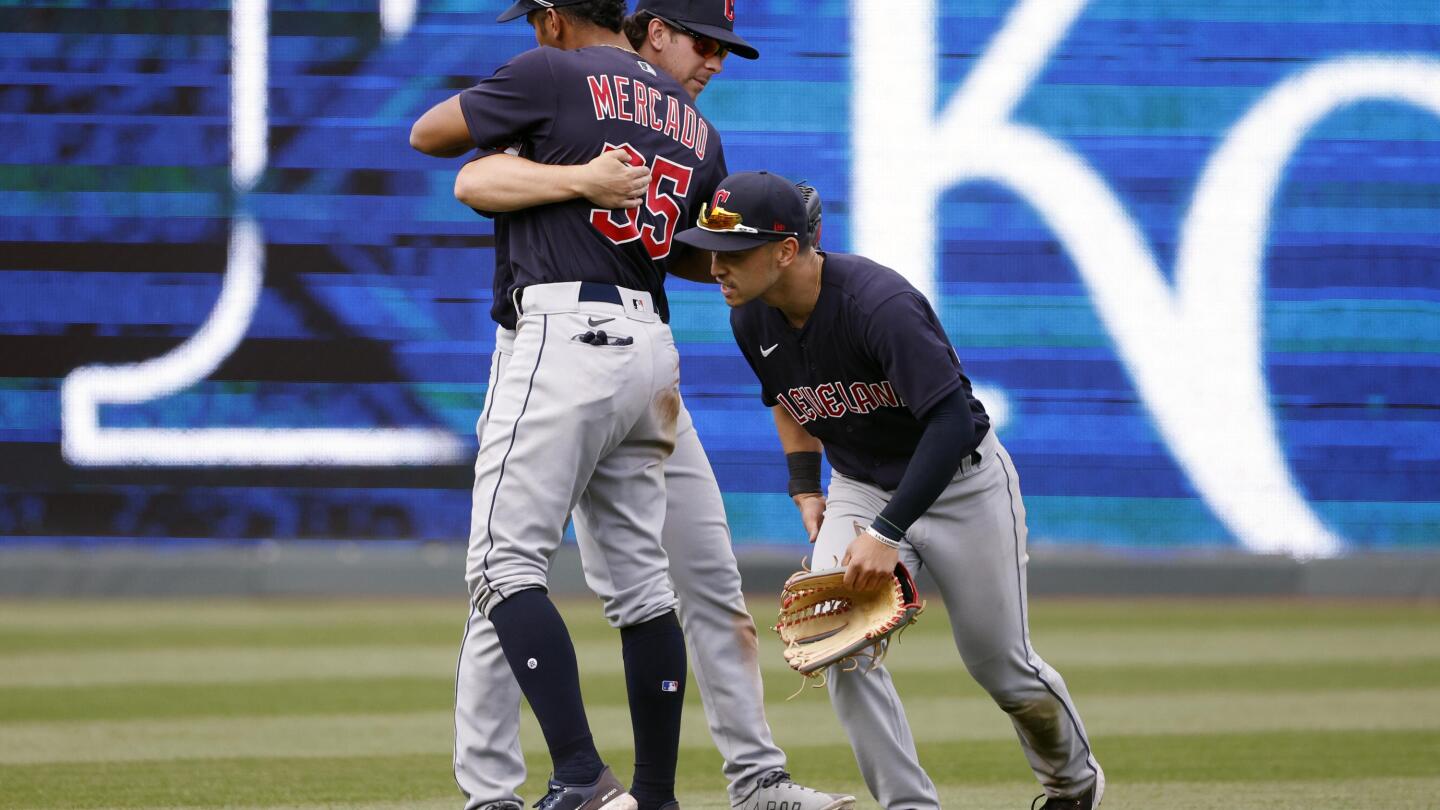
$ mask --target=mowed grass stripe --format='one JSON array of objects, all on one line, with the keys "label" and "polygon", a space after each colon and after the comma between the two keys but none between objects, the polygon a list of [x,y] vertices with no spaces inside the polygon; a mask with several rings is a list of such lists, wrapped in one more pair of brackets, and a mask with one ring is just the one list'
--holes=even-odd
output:
[{"label": "mowed grass stripe", "polygon": [[[373,638],[366,643],[347,646],[245,647],[189,647],[137,650],[8,653],[0,656],[0,687],[145,683],[224,683],[310,679],[376,678],[452,674],[459,645],[458,631],[448,643],[400,644]],[[1034,633],[1035,649],[1062,672],[1071,667],[1109,667],[1258,666],[1320,662],[1399,662],[1440,659],[1440,635],[1432,627],[1308,628],[1277,634],[1248,630],[1191,631],[1186,633],[1136,632],[1061,632],[1037,626]],[[946,628],[933,625],[925,632],[908,632],[890,654],[896,671],[949,672],[959,668],[959,658]],[[623,672],[618,633],[602,628],[589,632],[575,632],[577,654],[587,677]],[[779,642],[769,632],[761,634],[761,663],[767,672],[785,673]]]},{"label": "mowed grass stripe", "polygon": [[[0,764],[243,756],[357,756],[387,753],[444,753],[451,748],[454,715],[450,711],[312,716],[193,718],[150,720],[7,724],[0,739]],[[1146,735],[1361,729],[1440,731],[1440,690],[1380,690],[1368,691],[1250,694],[1238,693],[1091,697],[1077,700],[1088,728],[1095,734]],[[916,740],[923,743],[1015,738],[1010,720],[987,697],[905,699]],[[844,739],[841,728],[823,694],[767,708],[768,719],[781,746],[797,747],[828,739]],[[629,713],[624,705],[589,702],[587,714],[598,745],[622,747],[630,743]],[[682,745],[696,750],[713,746],[701,713],[692,709],[683,725]],[[528,749],[543,748],[543,740],[531,715],[525,714],[521,737]]]},{"label": "mowed grass stripe", "polygon": [[[1106,810],[1126,808],[1206,808],[1210,810],[1227,810],[1231,808],[1262,807],[1268,810],[1311,810],[1316,807],[1362,807],[1372,805],[1377,797],[1383,797],[1388,804],[1399,807],[1427,807],[1440,792],[1440,778],[1394,778],[1316,781],[1238,782],[1128,782],[1113,786],[1105,795]],[[1017,810],[1036,789],[1033,781],[987,785],[939,786],[942,807],[963,807],[967,810]],[[343,805],[346,810],[452,810],[457,806],[454,798]],[[730,804],[713,791],[698,793],[681,790],[678,796],[686,810],[728,810]],[[340,805],[266,805],[255,810],[312,810]],[[859,792],[861,787],[826,783],[824,787]],[[200,810],[196,806],[171,807],[167,810]],[[523,795],[538,795],[538,786]],[[868,806],[862,792],[861,807]]]},{"label": "mowed grass stripe", "polygon": [[[0,600],[0,630],[46,628],[83,630],[91,627],[123,630],[144,627],[312,626],[338,624],[421,626],[430,622],[454,628],[464,623],[466,607],[464,598],[310,598],[221,599]],[[1409,600],[1380,600],[1146,598],[1133,599],[1041,597],[1030,601],[1033,622],[1059,628],[1210,629],[1229,626],[1262,629],[1315,626],[1334,627],[1425,625],[1440,620],[1440,603]],[[598,600],[587,597],[557,599],[572,629],[583,631],[606,626]],[[774,594],[751,593],[747,598],[752,614],[769,618],[777,609]],[[929,617],[943,614],[943,604],[931,598]]]},{"label": "mowed grass stripe", "polygon": [[[1213,598],[1209,599],[1160,597],[1133,599],[1095,598],[1041,598],[1031,600],[1031,626],[1061,630],[1160,630],[1179,633],[1226,628],[1271,631],[1298,629],[1343,629],[1385,627],[1433,627],[1440,619],[1440,602],[1407,600],[1352,600]],[[938,599],[931,599],[931,608],[944,608]]]},{"label": "mowed grass stripe", "polygon": [[[0,687],[0,730],[5,723],[251,716],[299,716],[362,713],[378,714],[449,710],[453,700],[453,677],[356,678],[329,680],[307,679],[216,684],[192,683]],[[1065,667],[1063,674],[1077,700],[1112,695],[1308,692],[1321,691],[1440,688],[1440,658],[1393,662],[1267,664],[1255,666]],[[901,665],[890,668],[904,698],[950,697],[971,698],[984,696],[979,686],[964,673],[942,679]],[[626,689],[621,673],[587,676],[584,685],[586,699],[596,705],[624,705]],[[772,701],[782,702],[800,683],[788,669],[770,668],[765,682]],[[687,696],[691,705],[698,707],[698,690],[691,684]],[[829,705],[818,691],[812,698]]]},{"label": "mowed grass stripe", "polygon": [[[454,801],[457,796],[447,755],[429,754],[324,758],[235,758],[124,763],[92,762],[21,767],[0,765],[0,809],[55,808],[247,807],[405,803],[423,801]],[[1129,784],[1150,785],[1149,791],[1164,794],[1178,784],[1218,782],[1234,786],[1230,795],[1245,795],[1244,783],[1256,783],[1263,794],[1283,794],[1284,783],[1326,786],[1329,792],[1312,791],[1329,797],[1346,793],[1344,780],[1361,780],[1364,785],[1389,784],[1388,780],[1418,778],[1434,784],[1434,762],[1440,759],[1440,732],[1345,731],[1231,735],[1111,736],[1097,743],[1113,791],[1114,808],[1152,806],[1122,801]],[[1035,787],[1017,743],[1010,741],[965,741],[922,747],[922,761],[947,796],[964,797],[964,787],[1005,785],[1022,792]],[[791,769],[809,782],[831,789],[859,790],[849,747],[831,744],[792,751]],[[687,757],[681,763],[681,797],[695,797],[697,809],[722,799],[714,757]],[[623,773],[628,771],[629,754],[625,749],[607,748],[603,753]],[[1250,806],[1254,804],[1214,804],[1204,795],[1201,802],[1166,806],[1217,807]],[[527,782],[526,799],[537,798],[541,775]],[[530,756],[530,772],[543,774],[546,764],[540,757]],[[1007,798],[1011,807],[1022,806],[1028,795]]]},{"label": "mowed grass stripe", "polygon": [[[1154,630],[1132,631],[1065,631],[1032,622],[1032,637],[1036,651],[1054,665],[1116,665],[1143,666],[1240,664],[1244,665],[1312,661],[1360,661],[1440,658],[1440,635],[1433,627],[1377,627],[1333,629],[1322,626],[1290,629],[1282,632],[1247,629],[1200,630],[1177,632]],[[910,660],[904,653],[909,641],[908,634],[892,654]],[[949,650],[950,660],[959,660],[953,646]]]},{"label": "mowed grass stripe", "polygon": [[[1434,762],[1440,761],[1440,732],[1364,731],[1277,732],[1236,734],[1110,735],[1093,740],[1110,785],[1149,781],[1202,782],[1213,781],[1244,782],[1362,779],[1382,777],[1412,777],[1435,778]],[[931,743],[920,748],[920,760],[936,784],[988,784],[1025,781],[1034,779],[1014,737],[1008,740]],[[846,771],[854,768],[853,760],[842,765],[832,762],[833,748],[797,748],[789,757],[795,773],[833,775],[843,779]]]},{"label": "mowed grass stripe", "polygon": [[58,653],[37,653],[0,656],[0,687],[47,685],[89,686],[94,685],[148,683],[207,683],[216,684],[313,679],[411,677],[418,673],[454,673],[460,633],[449,645],[366,645],[325,649],[243,648],[220,650],[194,649]]},{"label": "mowed grass stripe", "polygon": [[171,649],[290,648],[346,647],[364,644],[417,645],[458,644],[463,626],[463,616],[459,622],[443,626],[432,622],[409,626],[387,623],[312,623],[293,626],[233,626],[212,628],[192,625],[175,626],[133,627],[122,630],[90,629],[12,628],[0,631],[0,654],[43,652],[141,651]]},{"label": "mowed grass stripe", "polygon": [[85,721],[176,718],[298,716],[367,713],[401,713],[445,710],[454,704],[453,678],[402,677],[335,680],[314,679],[232,684],[143,684],[53,687],[0,687],[0,734],[6,723],[42,721]]},{"label": "mowed grass stripe", "polygon": [[[343,647],[365,644],[458,644],[467,619],[468,604],[463,600],[371,600],[339,599],[326,601],[278,600],[274,603],[236,600],[179,601],[169,602],[86,601],[72,603],[0,601],[0,654],[63,651],[130,651],[193,648],[274,648]],[[567,623],[575,635],[600,636],[611,633],[597,600],[563,600]]]},{"label": "mowed grass stripe", "polygon": [[[1434,804],[1435,796],[1440,795],[1440,777],[1337,780],[1257,782],[1222,782],[1146,781],[1115,784],[1105,792],[1103,810],[1152,810],[1156,808],[1177,809],[1234,810],[1261,808],[1268,810],[1313,810],[1317,808],[1423,808]],[[955,787],[940,788],[942,807],[962,807],[968,810],[1017,810],[1014,789],[1001,786]]]},{"label": "mowed grass stripe", "polygon": [[[1072,695],[1079,701],[1092,696],[1206,693],[1295,693],[1348,690],[1440,688],[1440,659],[1345,662],[1308,661],[1242,665],[1220,665],[1106,666],[1058,664]],[[907,669],[903,663],[889,667],[902,697],[968,696],[982,694],[981,688],[963,671],[957,678],[941,679]]]},{"label": "mowed grass stripe", "polygon": [[[68,630],[105,629],[123,632],[139,628],[199,627],[209,629],[237,627],[305,627],[352,624],[417,626],[439,624],[459,632],[465,622],[467,605],[463,596],[453,599],[365,598],[269,598],[259,599],[221,598],[210,599],[0,600],[0,630],[27,629]],[[563,600],[567,618],[581,624],[604,624],[596,600]]]},{"label": "mowed grass stripe", "polygon": [[[49,603],[10,602],[0,605],[0,655],[72,651],[82,653],[135,650],[351,647],[366,644],[404,645],[457,644],[466,616],[463,600],[377,601],[339,600],[330,602],[131,603],[127,602]],[[1108,639],[1118,632],[1150,642],[1180,633],[1219,640],[1256,634],[1267,637],[1367,633],[1379,627],[1393,634],[1426,633],[1440,621],[1440,608],[1428,603],[1326,603],[1283,601],[1210,602],[1039,600],[1031,613],[1032,629],[1041,637],[1064,645],[1070,637],[1084,641]],[[611,634],[595,600],[564,600],[566,620],[576,636],[603,638]],[[910,632],[917,637],[937,638],[949,636],[943,605],[934,598],[920,625]],[[751,598],[750,607],[762,628],[777,609],[771,600]]]}]

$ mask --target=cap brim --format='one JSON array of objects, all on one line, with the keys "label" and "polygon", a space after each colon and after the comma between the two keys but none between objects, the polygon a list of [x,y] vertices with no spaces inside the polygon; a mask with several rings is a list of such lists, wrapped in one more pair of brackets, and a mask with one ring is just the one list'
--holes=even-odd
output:
[{"label": "cap brim", "polygon": [[735,232],[715,232],[696,227],[676,234],[674,240],[692,247],[717,252],[734,252],[746,250],[784,238],[761,234],[750,234]]},{"label": "cap brim", "polygon": [[729,50],[742,58],[753,60],[760,58],[758,50],[732,31],[721,27],[677,19],[676,22],[685,28],[698,34],[713,38],[727,46]]},{"label": "cap brim", "polygon": [[506,22],[527,15],[530,11],[536,9],[535,5],[524,0],[518,0],[512,6],[496,18],[496,22]]}]

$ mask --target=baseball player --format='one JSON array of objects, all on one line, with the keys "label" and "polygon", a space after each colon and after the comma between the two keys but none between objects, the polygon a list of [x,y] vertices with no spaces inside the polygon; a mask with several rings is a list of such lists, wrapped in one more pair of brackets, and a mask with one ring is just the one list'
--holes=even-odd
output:
[{"label": "baseball player", "polygon": [[[619,147],[658,176],[642,208],[605,210],[581,199],[512,212],[505,220],[506,262],[497,268],[494,320],[514,333],[494,367],[480,426],[466,576],[475,608],[493,626],[503,655],[542,728],[555,770],[540,807],[550,810],[652,810],[674,804],[674,780],[686,670],[685,649],[660,540],[665,504],[663,463],[675,445],[678,413],[678,359],[668,325],[660,259],[683,265],[685,249],[672,246],[673,233],[724,174],[717,137],[682,86],[640,59],[620,32],[625,0],[518,0],[499,20],[527,17],[541,46],[509,61],[490,78],[432,108],[412,127],[411,144],[427,154],[448,155],[518,146],[521,155],[549,164],[578,164]],[[602,566],[633,614],[621,633],[636,755],[635,777],[628,793],[600,758],[585,715],[573,643],[545,589],[548,567],[572,510],[589,524],[588,566]]]},{"label": "baseball player", "polygon": [[[731,804],[748,809],[786,806],[795,810],[833,810],[853,805],[853,797],[823,794],[790,781],[784,754],[774,743],[765,718],[754,623],[746,610],[719,489],[688,412],[681,404],[675,450],[664,466],[668,505],[661,539],[669,557],[671,579],[680,601],[679,612],[713,738],[724,759]],[[455,773],[471,808],[519,809],[517,791],[526,774],[518,738],[519,693],[488,622],[476,616],[468,624],[457,675]],[[504,153],[469,162],[456,179],[456,196],[471,207],[497,216],[497,252],[503,260],[504,211],[584,197],[605,208],[636,208],[648,189],[650,173],[617,158],[625,153],[615,151],[578,166],[549,166]],[[725,5],[711,0],[642,0],[623,28],[641,56],[697,96],[721,69],[728,51],[753,60],[759,53],[735,33]],[[615,590],[606,566],[590,564],[596,554],[583,554],[589,586],[603,597],[610,622],[623,627],[636,620],[624,594]],[[583,514],[576,514],[576,534],[583,549],[593,545],[594,537]],[[494,366],[507,362],[502,349],[513,342],[513,332],[500,326]]]},{"label": "baseball player", "polygon": [[[963,663],[1010,717],[1025,754],[1046,792],[1046,809],[1098,807],[1105,786],[1102,772],[1062,678],[1039,657],[1029,642],[1026,610],[1026,527],[1018,480],[1012,461],[994,433],[932,308],[900,274],[859,256],[818,252],[806,243],[802,197],[787,180],[764,172],[732,174],[721,183],[694,228],[677,235],[677,241],[715,253],[712,272],[731,308],[732,332],[760,382],[791,468],[790,490],[815,547],[812,562],[816,569],[845,564],[847,585],[872,587],[902,562],[912,571],[928,569],[939,587]],[[870,791],[884,808],[939,808],[936,789],[918,762],[914,741],[889,675],[881,666],[872,671],[831,672],[829,691]],[[822,448],[834,468],[828,498],[821,495],[819,468]]]}]

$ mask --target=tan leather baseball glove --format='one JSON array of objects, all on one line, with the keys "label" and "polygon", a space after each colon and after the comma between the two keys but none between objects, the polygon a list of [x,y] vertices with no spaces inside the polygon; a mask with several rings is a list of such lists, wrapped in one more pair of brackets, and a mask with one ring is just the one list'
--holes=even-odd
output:
[{"label": "tan leather baseball glove", "polygon": [[869,657],[871,670],[882,660],[892,637],[914,622],[923,608],[913,579],[903,564],[897,564],[894,575],[873,590],[859,591],[844,585],[845,567],[812,572],[801,571],[791,576],[784,585],[779,616],[774,628],[785,644],[784,656],[790,667],[808,678],[821,676],[826,668],[840,662],[847,671],[860,666],[857,656]]}]

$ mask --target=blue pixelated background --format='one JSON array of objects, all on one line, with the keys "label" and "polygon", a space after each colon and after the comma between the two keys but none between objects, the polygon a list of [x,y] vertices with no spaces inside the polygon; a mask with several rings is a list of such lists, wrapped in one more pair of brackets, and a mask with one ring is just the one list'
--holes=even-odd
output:
[{"label": "blue pixelated background", "polygon": [[[488,315],[493,258],[491,225],[452,199],[455,162],[425,158],[407,147],[408,127],[424,110],[534,43],[526,25],[490,22],[504,3],[419,0],[415,16],[384,30],[379,2],[271,2],[267,17],[266,165],[254,187],[239,191],[231,180],[232,6],[213,3],[0,3],[0,537],[7,543],[235,539],[409,539],[462,541],[468,526],[469,465],[493,341]],[[1304,500],[1350,550],[1440,548],[1440,118],[1410,105],[1370,100],[1329,114],[1290,159],[1273,211],[1263,271],[1263,364],[1281,448]],[[946,191],[938,212],[937,306],[970,376],[1005,400],[1002,435],[1022,474],[1033,542],[1136,549],[1239,547],[1160,435],[1067,253],[1027,203],[997,185],[965,184]],[[1027,91],[1015,117],[1062,141],[1107,181],[1168,274],[1197,177],[1231,125],[1280,81],[1331,58],[1354,53],[1440,57],[1440,4],[1415,0],[1327,0],[1312,2],[1092,0]],[[207,378],[169,397],[98,409],[103,427],[436,428],[459,438],[464,452],[445,463],[398,466],[166,466],[72,464],[62,453],[61,383],[80,365],[134,363],[174,351],[202,325],[219,297],[232,221],[245,212],[264,230],[264,288],[243,340]],[[851,247],[853,5],[837,0],[739,0],[738,29],[764,53],[757,63],[731,58],[699,103],[723,135],[731,169],[765,168],[812,182],[825,198],[827,248]],[[772,428],[714,291],[676,280],[673,325],[681,346],[683,393],[716,469],[738,544],[793,542],[798,533]],[[964,81],[1012,10],[1011,0],[939,1],[937,106]],[[926,24],[896,1],[894,25]]]}]

